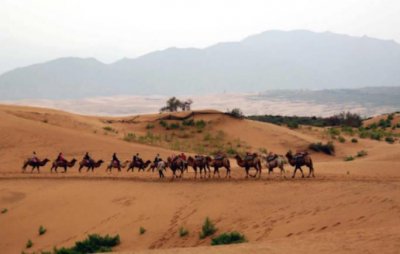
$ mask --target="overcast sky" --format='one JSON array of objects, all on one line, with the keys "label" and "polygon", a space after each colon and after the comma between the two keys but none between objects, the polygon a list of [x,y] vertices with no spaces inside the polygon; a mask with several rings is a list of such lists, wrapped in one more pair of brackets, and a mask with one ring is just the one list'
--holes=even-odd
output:
[{"label": "overcast sky", "polygon": [[247,36],[271,29],[289,30],[304,29],[320,32],[328,31],[358,36],[366,35],[384,39],[393,39],[400,43],[400,0],[224,0],[106,0],[0,0],[0,74],[14,68],[66,56],[94,57],[104,62],[109,63],[124,57],[132,58],[152,51],[173,47],[205,47],[219,42],[240,40]]}]

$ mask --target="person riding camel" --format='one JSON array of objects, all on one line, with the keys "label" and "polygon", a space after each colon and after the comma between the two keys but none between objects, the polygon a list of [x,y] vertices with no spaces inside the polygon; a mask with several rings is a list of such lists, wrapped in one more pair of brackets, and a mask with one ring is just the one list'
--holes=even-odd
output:
[{"label": "person riding camel", "polygon": [[133,162],[136,163],[141,161],[141,158],[139,157],[139,153],[135,153],[137,154],[133,156]]},{"label": "person riding camel", "polygon": [[215,160],[223,160],[221,159],[225,158],[225,154],[223,152],[219,151],[220,152],[217,152],[215,156]]},{"label": "person riding camel", "polygon": [[154,163],[157,164],[158,164],[158,162],[162,160],[160,156],[160,153],[159,155],[158,153],[154,159]]},{"label": "person riding camel", "polygon": [[116,153],[114,153],[112,157],[112,162],[117,164],[117,166],[120,166],[120,161],[117,157]]},{"label": "person riding camel", "polygon": [[85,153],[87,154],[85,154],[83,159],[87,161],[87,163],[91,163],[93,161],[88,152]]},{"label": "person riding camel", "polygon": [[35,151],[34,150],[32,154],[31,161],[34,163],[38,163],[39,161],[38,157],[37,156]]},{"label": "person riding camel", "polygon": [[64,157],[62,152],[61,151],[58,155],[57,159],[55,160],[58,162],[67,162],[67,161]]},{"label": "person riding camel", "polygon": [[267,157],[267,161],[271,161],[275,159],[276,157],[277,159],[277,154],[272,152],[272,151],[268,153]]},{"label": "person riding camel", "polygon": [[253,154],[250,152],[246,152],[245,160],[250,160],[254,159],[255,155],[253,152]]},{"label": "person riding camel", "polygon": [[187,159],[186,155],[182,152],[180,155],[180,158],[185,161],[187,160]]}]

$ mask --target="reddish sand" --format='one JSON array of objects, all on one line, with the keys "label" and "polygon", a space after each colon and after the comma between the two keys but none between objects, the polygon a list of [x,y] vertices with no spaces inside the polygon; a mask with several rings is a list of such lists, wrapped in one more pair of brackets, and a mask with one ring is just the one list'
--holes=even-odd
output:
[{"label": "reddish sand", "polygon": [[[115,150],[122,160],[130,159],[138,151],[144,159],[152,159],[158,151],[164,157],[176,152],[164,148],[122,141],[122,133],[133,130],[146,132],[146,123],[155,121],[160,115],[143,116],[136,118],[137,123],[112,122],[134,118],[101,118],[76,115],[58,111],[24,107],[0,106],[0,209],[7,208],[7,212],[0,215],[0,253],[14,253],[49,250],[56,246],[70,246],[90,233],[111,234],[121,234],[121,243],[114,251],[125,253],[372,253],[398,253],[400,246],[400,145],[362,139],[356,144],[348,142],[342,144],[336,143],[337,156],[329,156],[312,153],[315,164],[316,178],[289,178],[294,169],[286,164],[288,179],[281,178],[277,169],[274,175],[268,176],[264,166],[262,179],[244,179],[244,171],[232,160],[233,170],[232,179],[195,179],[192,170],[181,180],[170,181],[171,173],[167,172],[167,179],[160,181],[154,172],[135,173],[120,172],[105,173],[105,165],[91,173],[78,173],[76,165],[65,173],[49,173],[50,164],[42,168],[41,173],[21,173],[21,163],[34,150],[42,157],[53,159],[59,151],[64,151],[66,157],[80,160],[85,151],[90,151],[94,158],[108,161]],[[310,130],[306,128],[294,131],[274,125],[244,120],[236,120],[222,114],[199,114],[194,117],[210,122],[210,132],[224,131],[228,140],[242,139],[253,150],[264,147],[279,153],[304,148],[311,142],[324,140],[322,129]],[[210,247],[210,239],[199,240],[199,233],[205,217],[210,217],[216,224],[219,233],[235,230],[245,234],[249,243],[219,247]],[[368,156],[344,163],[343,156],[354,155],[361,150],[367,150]],[[189,230],[189,235],[182,238],[177,234],[181,225]],[[103,126],[112,126],[118,133],[104,133]],[[39,225],[46,227],[46,234],[38,236]],[[24,247],[28,239],[32,239],[33,247],[28,250]],[[139,229],[142,225],[148,231],[140,236]],[[157,126],[153,132],[164,131]]]}]

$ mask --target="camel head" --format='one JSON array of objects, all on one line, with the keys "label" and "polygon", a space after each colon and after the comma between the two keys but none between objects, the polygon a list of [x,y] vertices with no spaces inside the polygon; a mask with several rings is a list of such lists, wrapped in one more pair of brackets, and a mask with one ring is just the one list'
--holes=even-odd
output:
[{"label": "camel head", "polygon": [[97,163],[101,164],[105,162],[103,160],[99,160]]},{"label": "camel head", "polygon": [[289,150],[286,154],[286,156],[289,160],[293,158],[293,155],[291,150]]}]

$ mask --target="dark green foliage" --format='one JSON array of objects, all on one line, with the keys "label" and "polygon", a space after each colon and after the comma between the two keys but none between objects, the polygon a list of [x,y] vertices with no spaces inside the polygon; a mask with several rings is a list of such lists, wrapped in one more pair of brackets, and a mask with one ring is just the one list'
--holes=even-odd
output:
[{"label": "dark green foliage", "polygon": [[200,239],[203,239],[209,236],[214,234],[217,230],[217,229],[212,221],[207,217],[204,222],[203,227],[202,225],[202,230],[200,234]]},{"label": "dark green foliage", "polygon": [[358,152],[356,156],[359,157],[363,157],[367,155],[368,153],[364,150],[362,150]]},{"label": "dark green foliage", "polygon": [[154,124],[149,123],[146,125],[146,129],[153,129],[155,127]]},{"label": "dark green foliage", "polygon": [[137,138],[135,134],[133,133],[129,133],[125,135],[123,139],[125,141],[130,142],[134,142]]},{"label": "dark green foliage", "polygon": [[180,128],[180,124],[178,123],[171,123],[169,126],[169,128],[175,130],[175,129],[179,129]]},{"label": "dark green foliage", "polygon": [[38,230],[39,235],[42,235],[46,233],[47,231],[48,230],[41,225]]},{"label": "dark green foliage", "polygon": [[189,233],[189,231],[183,227],[180,227],[179,231],[179,235],[180,237],[184,237],[188,235]]},{"label": "dark green foliage", "polygon": [[74,247],[68,248],[54,249],[54,254],[84,254],[88,253],[107,252],[111,252],[112,248],[120,244],[120,239],[119,235],[113,236],[106,235],[105,237],[95,234],[88,236],[85,240],[76,242]]},{"label": "dark green foliage", "polygon": [[348,156],[344,158],[344,161],[353,161],[354,159],[354,157],[352,156]]},{"label": "dark green foliage", "polygon": [[103,130],[110,132],[115,132],[117,131],[110,126],[106,126],[102,128],[105,129]]},{"label": "dark green foliage", "polygon": [[325,144],[323,144],[320,142],[316,143],[313,143],[309,145],[309,149],[310,149],[317,152],[322,152],[329,155],[334,155],[335,151],[335,148],[332,142],[329,142]]},{"label": "dark green foliage", "polygon": [[1,214],[4,214],[8,212],[8,209],[7,208],[3,208],[1,211]]},{"label": "dark green foliage", "polygon": [[220,245],[235,244],[242,243],[247,241],[244,235],[243,235],[238,232],[234,231],[235,232],[225,233],[224,233],[212,239],[211,244],[212,245]]},{"label": "dark green foliage", "polygon": [[295,121],[291,121],[287,123],[287,127],[291,129],[295,129],[299,128],[299,124]]},{"label": "dark green foliage", "polygon": [[345,143],[346,139],[342,136],[339,136],[338,141],[341,143]]},{"label": "dark green foliage", "polygon": [[168,123],[166,121],[162,120],[160,120],[159,123],[162,127],[167,128],[168,128]]},{"label": "dark green foliage", "polygon": [[395,142],[394,138],[390,136],[388,137],[386,137],[385,140],[387,143],[392,144]]},{"label": "dark green foliage", "polygon": [[27,242],[25,247],[27,248],[31,248],[33,246],[33,242],[29,239]]},{"label": "dark green foliage", "polygon": [[353,143],[358,143],[358,139],[356,138],[352,138],[351,141]]},{"label": "dark green foliage", "polygon": [[139,230],[139,234],[142,235],[146,232],[146,229],[144,227],[140,227]]},{"label": "dark green foliage", "polygon": [[327,118],[312,116],[313,117],[301,116],[292,116],[270,115],[256,115],[250,116],[247,118],[254,120],[260,121],[267,122],[279,125],[287,125],[290,123],[296,123],[299,125],[307,125],[319,127],[332,126],[339,126],[360,127],[362,124],[362,118],[358,114],[354,114],[349,112],[344,112]]},{"label": "dark green foliage", "polygon": [[206,126],[206,122],[203,120],[199,120],[195,122],[195,125],[198,130],[201,130],[205,128]]},{"label": "dark green foliage", "polygon": [[225,113],[235,118],[239,119],[243,119],[244,118],[243,111],[242,113],[241,109],[237,108],[232,109],[231,111],[229,111]]},{"label": "dark green foliage", "polygon": [[195,124],[193,119],[187,119],[186,121],[185,119],[182,123],[183,126],[194,126],[194,124]]}]

